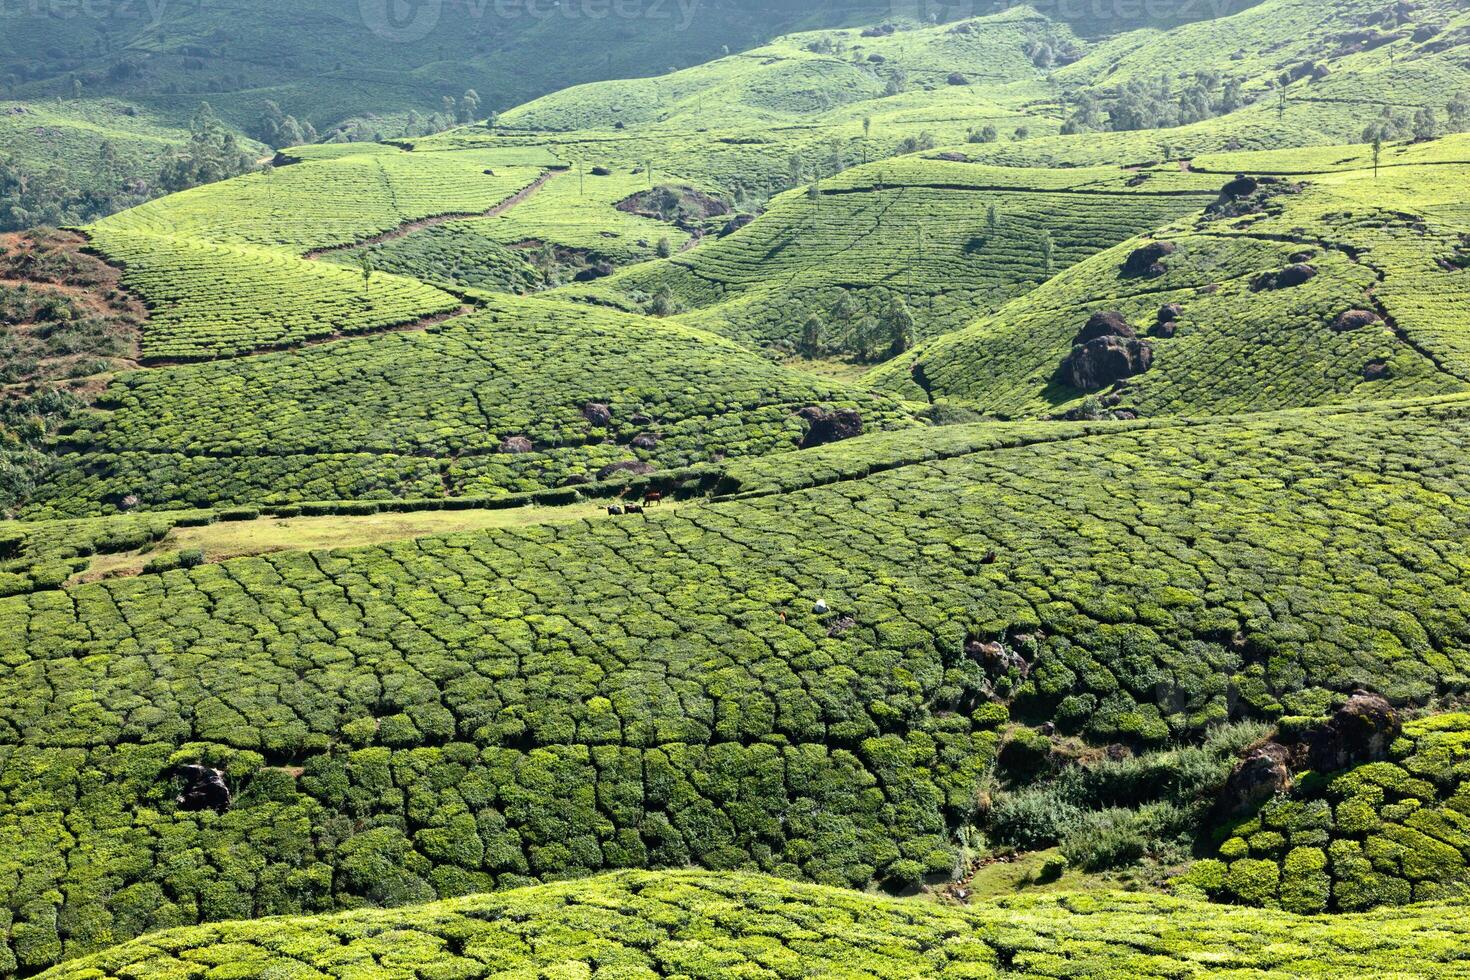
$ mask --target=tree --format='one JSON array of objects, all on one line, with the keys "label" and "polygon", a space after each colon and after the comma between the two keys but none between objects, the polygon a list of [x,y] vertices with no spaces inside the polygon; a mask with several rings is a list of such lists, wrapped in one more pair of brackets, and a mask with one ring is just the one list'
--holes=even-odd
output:
[{"label": "tree", "polygon": [[820,349],[823,329],[822,324],[814,312],[806,320],[802,329],[800,344],[800,352],[805,358],[810,359],[816,356]]},{"label": "tree", "polygon": [[989,236],[993,237],[997,233],[999,216],[998,207],[992,202],[987,209],[987,229]]},{"label": "tree", "polygon": [[371,254],[367,251],[361,251],[358,256],[358,266],[362,277],[364,294],[365,298],[369,294],[370,280],[375,270],[375,266]]},{"label": "tree", "polygon": [[292,116],[287,116],[276,134],[276,142],[271,145],[278,149],[291,146],[298,146],[307,142],[306,134],[296,119]]},{"label": "tree", "polygon": [[1055,247],[1053,237],[1048,230],[1042,230],[1042,254],[1045,273],[1049,279],[1053,273]]},{"label": "tree", "polygon": [[458,108],[458,120],[462,123],[467,124],[473,122],[478,114],[481,101],[476,91],[472,89],[467,89],[460,101]]},{"label": "tree", "polygon": [[805,173],[805,166],[799,154],[792,154],[788,161],[788,187],[795,188],[802,184]]},{"label": "tree", "polygon": [[877,341],[880,329],[879,321],[870,314],[865,313],[854,322],[850,335],[848,346],[862,361],[870,360],[872,356],[872,351]]},{"label": "tree", "polygon": [[882,324],[885,336],[889,344],[889,356],[893,357],[903,353],[912,347],[915,322],[902,296],[894,296],[885,311]]},{"label": "tree", "polygon": [[839,292],[839,298],[832,311],[832,320],[844,329],[844,334],[849,329],[857,315],[857,310],[850,293],[845,288]]},{"label": "tree", "polygon": [[72,95],[74,100],[81,100],[83,93],[83,84],[79,77],[72,76]]},{"label": "tree", "polygon": [[677,311],[677,305],[671,290],[666,285],[659,288],[652,299],[649,312],[656,317],[666,317]]},{"label": "tree", "polygon": [[1381,132],[1374,132],[1372,140],[1372,156],[1375,180],[1378,176],[1380,163],[1383,146],[1383,141]]},{"label": "tree", "polygon": [[1447,117],[1450,129],[1457,132],[1462,132],[1470,128],[1470,92],[1460,92],[1450,100],[1446,107]]},{"label": "tree", "polygon": [[1434,109],[1425,107],[1418,110],[1414,116],[1412,133],[1416,141],[1426,141],[1436,139],[1439,135],[1439,125],[1437,115]]},{"label": "tree", "polygon": [[666,259],[671,257],[673,253],[673,247],[669,238],[665,236],[658,241],[656,248],[656,254],[658,258]]}]

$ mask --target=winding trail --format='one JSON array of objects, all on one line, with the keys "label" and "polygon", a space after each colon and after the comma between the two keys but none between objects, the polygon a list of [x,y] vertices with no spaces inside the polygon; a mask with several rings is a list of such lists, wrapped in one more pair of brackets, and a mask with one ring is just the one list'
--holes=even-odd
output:
[{"label": "winding trail", "polygon": [[457,220],[499,217],[532,197],[551,180],[566,171],[551,169],[544,172],[534,181],[510,197],[483,212],[451,212],[406,222],[388,231],[362,240],[314,249],[303,253],[302,258],[314,260],[324,255],[383,243],[403,238],[415,232]]}]

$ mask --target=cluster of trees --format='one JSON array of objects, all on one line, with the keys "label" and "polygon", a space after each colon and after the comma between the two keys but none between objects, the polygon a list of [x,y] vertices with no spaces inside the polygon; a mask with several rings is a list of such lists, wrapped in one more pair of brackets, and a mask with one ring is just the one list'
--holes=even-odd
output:
[{"label": "cluster of trees", "polygon": [[1411,117],[1407,110],[1385,106],[1378,117],[1364,128],[1362,142],[1378,145],[1391,141],[1411,138],[1420,141],[1435,139],[1447,132],[1462,132],[1470,130],[1470,92],[1459,92],[1445,106],[1444,123],[1434,107],[1424,106],[1417,109]]},{"label": "cluster of trees", "polygon": [[319,136],[316,130],[309,121],[299,122],[294,116],[285,114],[276,102],[267,99],[264,112],[251,135],[259,141],[277,149],[317,142]]},{"label": "cluster of trees", "polygon": [[891,294],[877,315],[859,308],[848,291],[844,290],[825,322],[817,313],[812,313],[803,324],[797,351],[808,359],[835,352],[848,355],[864,362],[883,360],[900,355],[912,347],[915,339],[915,320],[902,295]]},{"label": "cluster of trees", "polygon": [[1064,135],[1095,131],[1128,131],[1173,127],[1197,122],[1235,111],[1247,103],[1240,81],[1236,79],[1225,79],[1217,72],[1198,71],[1183,88],[1176,88],[1174,80],[1166,76],[1151,80],[1136,79],[1116,87],[1095,92],[1084,91],[1075,96],[1071,113],[1061,128]]},{"label": "cluster of trees", "polygon": [[190,141],[173,149],[161,159],[125,160],[112,141],[100,141],[94,167],[68,167],[58,160],[42,168],[0,153],[0,232],[47,225],[68,225],[85,223],[141,203],[153,197],[236,176],[255,168],[256,160],[223,125],[207,103],[202,103],[192,119]]}]

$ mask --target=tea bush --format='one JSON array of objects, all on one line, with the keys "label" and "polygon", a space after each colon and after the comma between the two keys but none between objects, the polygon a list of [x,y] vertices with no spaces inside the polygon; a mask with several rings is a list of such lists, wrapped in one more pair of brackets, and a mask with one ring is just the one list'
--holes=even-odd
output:
[{"label": "tea bush", "polygon": [[1463,893],[1470,871],[1470,715],[1451,713],[1410,722],[1392,749],[1393,761],[1371,763],[1337,774],[1322,773],[1301,781],[1299,792],[1267,802],[1259,814],[1230,828],[1218,851],[1228,870],[1222,882],[1205,890],[1227,900],[1280,907],[1296,912],[1355,911],[1383,904],[1401,904]]},{"label": "tea bush", "polygon": [[371,971],[488,980],[492,977],[680,976],[708,980],[735,976],[772,980],[777,977],[835,975],[857,978],[1121,976],[1158,979],[1229,970],[1268,980],[1312,974],[1452,978],[1468,976],[1462,955],[1466,927],[1456,905],[1432,905],[1321,919],[1143,895],[1027,896],[965,908],[926,902],[906,902],[750,875],[685,872],[623,872],[584,882],[549,884],[500,895],[480,895],[417,908],[214,925],[175,930],[114,948],[47,972],[46,980],[160,980],[179,976],[236,974],[345,978]]}]

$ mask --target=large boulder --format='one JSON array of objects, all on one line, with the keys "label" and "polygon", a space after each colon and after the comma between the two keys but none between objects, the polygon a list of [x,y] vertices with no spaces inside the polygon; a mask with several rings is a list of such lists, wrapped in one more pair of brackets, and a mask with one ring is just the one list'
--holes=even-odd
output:
[{"label": "large boulder", "polygon": [[1221,193],[1222,197],[1231,198],[1241,198],[1255,193],[1259,186],[1258,182],[1254,179],[1242,174],[1223,186]]},{"label": "large boulder", "polygon": [[597,481],[606,481],[620,475],[637,476],[646,476],[656,471],[656,467],[646,462],[634,460],[616,463],[605,466],[597,471]]},{"label": "large boulder", "polygon": [[1155,278],[1162,275],[1167,271],[1163,263],[1163,259],[1177,252],[1178,247],[1175,243],[1166,241],[1157,241],[1133,250],[1125,261],[1123,268],[1124,275],[1136,278],[1140,277]]},{"label": "large boulder", "polygon": [[199,811],[208,810],[223,811],[229,808],[233,799],[225,782],[223,773],[218,770],[200,765],[191,764],[180,767],[179,774],[183,781],[183,789],[174,802],[184,811]]},{"label": "large boulder", "polygon": [[1271,799],[1290,790],[1293,784],[1292,752],[1285,746],[1275,741],[1267,741],[1250,749],[1235,767],[1219,797],[1217,809],[1221,815],[1232,815],[1252,812]]},{"label": "large boulder", "polygon": [[529,438],[522,436],[512,436],[503,440],[498,447],[498,451],[503,454],[519,455],[528,454],[534,451],[534,445]]},{"label": "large boulder", "polygon": [[1150,369],[1154,351],[1148,342],[1137,338],[1109,335],[1075,346],[1061,366],[1062,379],[1074,387],[1086,391],[1096,391]]},{"label": "large boulder", "polygon": [[1318,273],[1316,267],[1304,262],[1296,262],[1275,273],[1263,273],[1253,281],[1252,288],[1258,291],[1292,288],[1302,285],[1314,278]]},{"label": "large boulder", "polygon": [[1359,690],[1322,725],[1311,730],[1305,737],[1308,763],[1313,770],[1328,772],[1388,758],[1388,748],[1402,733],[1402,724],[1397,712],[1385,698],[1375,693]]},{"label": "large boulder", "polygon": [[1362,309],[1350,309],[1337,316],[1331,324],[1331,330],[1338,333],[1354,331],[1377,324],[1382,322],[1381,317],[1374,311]]},{"label": "large boulder", "polygon": [[1095,312],[1071,342],[1075,345],[1085,344],[1101,337],[1113,336],[1131,338],[1136,336],[1136,331],[1127,321],[1122,313],[1115,311]]},{"label": "large boulder", "polygon": [[854,409],[837,409],[825,411],[814,405],[800,410],[796,415],[808,424],[808,431],[801,441],[800,448],[810,448],[846,440],[863,434],[863,423],[860,413]]},{"label": "large boulder", "polygon": [[589,402],[583,406],[582,415],[592,426],[599,428],[607,427],[611,420],[612,415],[609,406],[603,403]]}]

